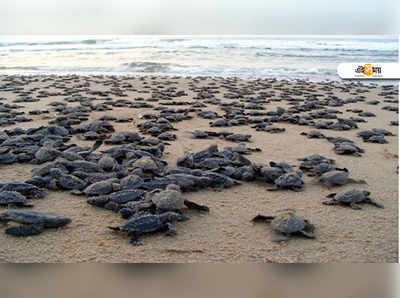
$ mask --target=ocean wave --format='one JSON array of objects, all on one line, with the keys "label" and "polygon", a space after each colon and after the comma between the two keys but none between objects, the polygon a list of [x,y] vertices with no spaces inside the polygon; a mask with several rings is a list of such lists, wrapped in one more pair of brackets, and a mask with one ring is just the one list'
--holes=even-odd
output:
[{"label": "ocean wave", "polygon": [[122,65],[128,67],[128,71],[129,70],[136,72],[168,72],[173,68],[186,68],[184,67],[186,66],[169,63],[148,62],[144,61],[146,62],[135,62],[125,63]]}]

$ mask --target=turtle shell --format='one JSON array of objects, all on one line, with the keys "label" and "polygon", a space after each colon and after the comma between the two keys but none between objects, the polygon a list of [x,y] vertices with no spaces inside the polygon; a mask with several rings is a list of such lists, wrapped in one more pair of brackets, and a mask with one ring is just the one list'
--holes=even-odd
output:
[{"label": "turtle shell", "polygon": [[304,229],[306,225],[305,221],[302,217],[296,216],[294,212],[287,211],[277,216],[272,220],[271,225],[274,229],[280,232],[289,234],[298,232]]},{"label": "turtle shell", "polygon": [[364,201],[366,197],[364,192],[354,189],[352,190],[350,190],[337,195],[336,194],[335,200],[336,200],[343,203],[355,203]]}]

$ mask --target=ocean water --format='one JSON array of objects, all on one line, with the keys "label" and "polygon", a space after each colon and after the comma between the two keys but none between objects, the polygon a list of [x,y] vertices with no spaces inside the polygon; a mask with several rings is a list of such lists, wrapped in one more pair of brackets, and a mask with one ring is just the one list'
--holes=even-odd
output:
[{"label": "ocean water", "polygon": [[229,36],[169,36],[165,35],[135,36],[124,35],[116,36],[62,35],[58,36],[0,36],[0,74],[72,74],[149,75],[195,76],[213,76],[251,78],[305,79],[314,81],[339,80],[336,70],[338,64],[344,62],[399,62],[398,38],[394,36],[322,36],[318,35],[306,36],[264,36],[260,35],[252,36],[233,35]]}]

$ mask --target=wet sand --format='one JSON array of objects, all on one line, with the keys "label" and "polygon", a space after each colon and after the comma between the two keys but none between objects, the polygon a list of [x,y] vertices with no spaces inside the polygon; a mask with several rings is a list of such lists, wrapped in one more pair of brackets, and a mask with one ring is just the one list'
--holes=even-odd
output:
[{"label": "wet sand", "polygon": [[[210,207],[210,214],[200,214],[194,211],[184,211],[191,218],[188,222],[174,224],[179,234],[171,238],[160,234],[143,237],[143,245],[135,247],[129,244],[128,237],[108,230],[106,226],[118,225],[124,221],[118,214],[86,204],[86,197],[78,197],[62,191],[48,191],[48,196],[42,200],[34,200],[34,211],[49,211],[68,216],[73,220],[67,227],[56,230],[47,230],[40,235],[26,238],[15,238],[0,232],[0,262],[191,262],[200,263],[214,262],[245,263],[309,262],[322,263],[379,262],[397,262],[398,252],[398,175],[396,169],[398,162],[398,126],[390,126],[388,122],[399,119],[395,112],[382,110],[386,104],[383,97],[378,95],[383,89],[378,86],[372,88],[360,87],[367,90],[365,102],[377,98],[381,103],[375,106],[360,102],[332,108],[344,112],[341,117],[358,116],[344,110],[356,108],[375,113],[376,117],[366,117],[367,123],[358,123],[359,129],[346,131],[321,130],[325,135],[348,137],[366,151],[362,157],[338,155],[333,152],[333,144],[323,139],[309,139],[299,134],[315,128],[277,122],[276,126],[286,128],[286,132],[275,134],[259,131],[246,126],[215,128],[208,127],[211,120],[199,118],[193,113],[194,119],[173,123],[178,139],[166,147],[163,158],[172,169],[176,164],[176,160],[186,151],[196,152],[216,142],[221,148],[233,144],[219,138],[202,140],[192,138],[190,132],[196,129],[215,130],[224,130],[252,135],[252,143],[248,146],[261,148],[262,152],[254,153],[247,158],[255,162],[283,161],[299,165],[297,159],[316,153],[336,160],[336,166],[349,168],[351,178],[367,180],[368,185],[362,186],[351,184],[331,190],[316,182],[313,178],[305,176],[305,190],[299,193],[286,190],[267,192],[265,183],[250,182],[218,192],[212,190],[184,193],[186,198]],[[223,85],[252,86],[256,97],[258,93],[275,91],[273,98],[279,98],[283,87],[293,91],[313,89],[324,95],[330,92],[343,99],[357,96],[357,87],[352,87],[350,93],[344,93],[338,83],[328,85],[330,90],[325,91],[326,86],[315,83],[298,84],[294,82],[275,81],[270,89],[264,89],[249,81],[242,80],[230,81],[214,78],[195,80],[188,78],[132,78],[123,82],[133,85],[123,91],[128,95],[122,99],[133,100],[137,97],[150,98],[152,86],[163,85],[168,81],[176,82],[177,90],[184,90],[188,95],[174,99],[178,101],[192,101],[196,93],[189,89],[191,83],[200,86],[216,86],[220,92],[214,96],[228,102],[233,100],[223,98],[223,94],[229,91]],[[272,215],[277,211],[289,207],[297,210],[298,214],[308,218],[316,227],[317,239],[294,238],[286,243],[270,242],[274,231],[267,225],[253,225],[250,221],[257,213]],[[361,212],[338,206],[326,206],[321,203],[326,195],[332,192],[340,192],[354,188],[369,189],[373,197],[385,204],[385,209],[379,209],[371,205],[364,204]],[[114,107],[112,111],[92,112],[89,121],[95,120],[106,114],[118,117],[133,117],[134,123],[112,123],[117,131],[138,131],[136,125],[144,121],[139,116],[155,111],[151,109],[131,109]],[[1,165],[1,182],[24,181],[30,177],[30,171],[39,165],[23,164]],[[381,128],[391,131],[397,136],[387,137],[388,144],[365,143],[356,136],[358,130]],[[86,82],[89,90],[110,90],[113,86],[108,84],[115,79],[77,77],[75,81],[64,81],[65,85],[72,86]],[[38,77],[38,81],[22,86],[26,90],[37,87],[31,96],[35,97],[39,90],[60,91],[50,86],[54,81],[63,82],[62,78]],[[48,120],[56,117],[56,112],[43,115],[25,115],[35,121],[0,128],[2,129],[37,127],[48,124]],[[37,109],[51,109],[50,102],[63,99],[68,96],[49,96],[32,103],[19,103],[25,107],[19,111],[26,112]],[[0,97],[7,98],[1,102],[11,103],[17,98],[14,92],[0,90]],[[286,101],[265,104],[267,111],[276,110],[277,106],[290,107]],[[90,145],[94,142],[79,140],[74,136],[70,142]],[[205,110],[223,112],[216,105],[209,105]],[[84,92],[79,92],[83,96],[97,97]],[[4,76],[0,77],[0,85],[4,83]],[[305,95],[293,95],[301,100]],[[188,106],[167,106],[177,108]]]}]

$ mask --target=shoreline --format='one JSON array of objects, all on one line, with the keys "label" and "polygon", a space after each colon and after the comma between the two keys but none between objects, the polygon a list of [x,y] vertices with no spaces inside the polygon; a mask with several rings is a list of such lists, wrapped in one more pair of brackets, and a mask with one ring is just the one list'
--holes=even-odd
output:
[{"label": "shoreline", "polygon": [[114,73],[116,74],[108,73],[75,73],[71,72],[51,73],[28,73],[9,74],[0,72],[0,78],[4,76],[9,77],[61,77],[72,77],[89,78],[93,77],[102,78],[112,78],[133,79],[148,78],[171,79],[207,79],[230,80],[255,81],[284,82],[298,82],[320,84],[338,84],[347,86],[351,86],[355,85],[360,86],[400,86],[400,81],[387,79],[383,80],[371,80],[367,79],[361,80],[352,79],[324,80],[316,80],[300,78],[296,79],[261,77],[253,77],[223,76],[199,75],[184,75],[168,74],[138,73],[132,74]]}]

